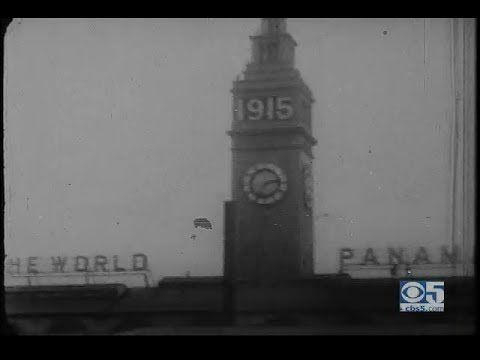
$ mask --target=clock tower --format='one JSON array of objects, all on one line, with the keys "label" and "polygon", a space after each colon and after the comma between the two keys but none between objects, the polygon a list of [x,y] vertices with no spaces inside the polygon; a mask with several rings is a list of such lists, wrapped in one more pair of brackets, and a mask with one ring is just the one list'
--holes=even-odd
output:
[{"label": "clock tower", "polygon": [[236,205],[236,231],[233,248],[234,278],[251,282],[268,283],[313,275],[313,206],[312,147],[317,143],[312,134],[311,117],[313,98],[311,92],[295,67],[295,48],[297,44],[286,28],[286,20],[282,18],[263,19],[258,33],[250,37],[252,45],[252,57],[241,77],[233,82],[233,119],[231,129],[228,133],[232,139],[232,198]]}]

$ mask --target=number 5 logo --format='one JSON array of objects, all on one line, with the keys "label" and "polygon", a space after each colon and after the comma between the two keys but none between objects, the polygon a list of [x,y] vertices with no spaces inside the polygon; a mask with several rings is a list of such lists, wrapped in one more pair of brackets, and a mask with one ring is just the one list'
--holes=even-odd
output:
[{"label": "number 5 logo", "polygon": [[427,282],[426,283],[426,299],[428,303],[434,304],[443,303],[444,301],[444,282],[433,282],[429,281]]}]

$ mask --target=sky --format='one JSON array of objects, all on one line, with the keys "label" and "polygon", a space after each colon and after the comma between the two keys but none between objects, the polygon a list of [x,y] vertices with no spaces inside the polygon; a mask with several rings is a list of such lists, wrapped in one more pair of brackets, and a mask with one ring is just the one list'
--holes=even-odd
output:
[{"label": "sky", "polygon": [[[223,202],[230,199],[230,139],[226,134],[231,125],[231,84],[250,59],[250,39],[260,25],[260,19],[229,19],[14,19],[5,38],[5,134],[6,252],[8,256],[117,255],[127,258],[133,253],[146,253],[156,277],[179,275],[222,275]],[[448,19],[288,19],[288,30],[299,44],[296,50],[296,65],[314,94],[313,131],[319,143],[315,148],[315,264],[317,272],[334,272],[337,268],[336,252],[340,246],[437,245],[449,242],[449,191],[451,184],[451,125],[453,116]],[[206,216],[213,224],[212,230],[194,228],[193,219]]]}]

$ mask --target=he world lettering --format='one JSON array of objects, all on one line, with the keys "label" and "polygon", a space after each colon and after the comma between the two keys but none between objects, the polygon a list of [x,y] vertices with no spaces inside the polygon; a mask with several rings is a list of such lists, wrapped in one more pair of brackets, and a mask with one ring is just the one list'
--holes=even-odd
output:
[{"label": "he world lettering", "polygon": [[15,257],[7,257],[5,261],[5,272],[8,274],[24,274],[53,273],[80,272],[108,272],[143,271],[148,270],[148,259],[146,254],[138,253],[127,257],[121,257],[117,255],[109,256],[102,255],[86,256],[81,255],[73,256],[54,256],[46,257],[30,256],[25,258]]}]

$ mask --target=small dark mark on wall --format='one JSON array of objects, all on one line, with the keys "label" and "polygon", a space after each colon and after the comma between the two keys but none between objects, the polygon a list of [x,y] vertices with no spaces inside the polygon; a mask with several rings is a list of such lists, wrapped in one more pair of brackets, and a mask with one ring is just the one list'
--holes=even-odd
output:
[{"label": "small dark mark on wall", "polygon": [[383,31],[383,35],[387,35],[387,31],[385,31],[387,30]]},{"label": "small dark mark on wall", "polygon": [[206,229],[212,229],[212,225],[210,221],[206,218],[196,218],[194,221],[194,227],[196,228],[198,227]]}]

